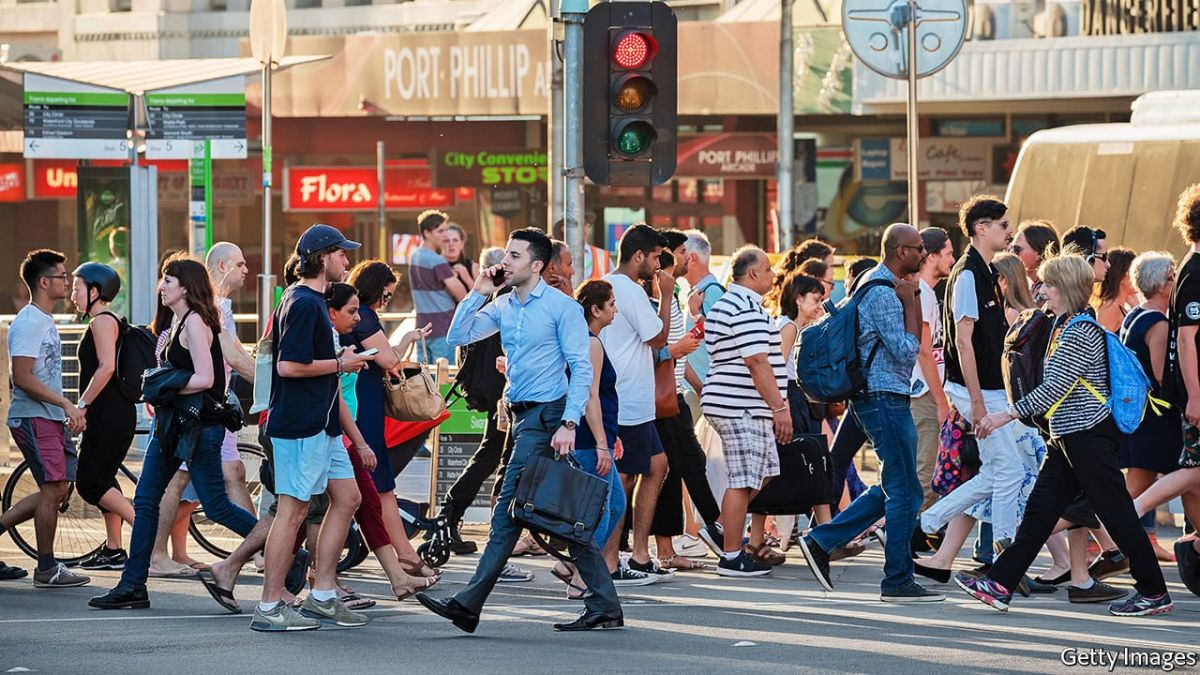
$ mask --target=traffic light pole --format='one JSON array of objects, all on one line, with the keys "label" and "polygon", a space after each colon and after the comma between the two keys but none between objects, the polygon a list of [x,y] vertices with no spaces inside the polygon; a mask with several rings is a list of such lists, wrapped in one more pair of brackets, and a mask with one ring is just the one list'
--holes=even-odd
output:
[{"label": "traffic light pole", "polygon": [[573,288],[582,281],[584,251],[583,232],[584,210],[584,174],[582,153],[583,83],[583,29],[585,16],[589,8],[587,0],[561,0],[561,19],[564,26],[564,75],[563,79],[565,130],[563,175],[565,235],[568,248],[575,263],[575,275],[572,281]]},{"label": "traffic light pole", "polygon": [[549,119],[549,141],[550,185],[548,201],[550,232],[555,223],[564,218],[564,174],[562,170],[563,164],[564,119],[563,110],[563,64],[559,48],[561,43],[560,4],[559,0],[551,0],[550,7],[551,22],[549,30],[549,37],[551,72],[551,101]]},{"label": "traffic light pole", "polygon": [[779,239],[778,246],[780,251],[785,251],[793,245],[794,191],[794,109],[793,104],[794,90],[793,77],[794,63],[792,14],[793,0],[781,0],[780,76],[780,106],[777,125],[777,181],[776,192],[778,208]]}]

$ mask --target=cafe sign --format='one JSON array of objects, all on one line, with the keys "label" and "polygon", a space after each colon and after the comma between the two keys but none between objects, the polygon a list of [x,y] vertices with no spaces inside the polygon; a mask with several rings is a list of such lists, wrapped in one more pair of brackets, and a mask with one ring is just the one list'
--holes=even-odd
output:
[{"label": "cafe sign", "polygon": [[[378,184],[376,168],[367,166],[296,166],[285,168],[284,210],[292,212],[332,211],[338,212],[375,211],[378,206]],[[425,162],[413,163],[400,161],[388,163],[385,169],[385,205],[388,210],[435,208],[448,208],[456,203],[455,190],[431,188],[430,169]]]},{"label": "cafe sign", "polygon": [[438,187],[486,187],[529,186],[547,182],[549,177],[548,156],[544,150],[512,149],[462,150],[435,150],[433,184]]},{"label": "cafe sign", "polygon": [[[991,164],[992,147],[1004,140],[991,138],[961,138],[927,137],[920,139],[918,165],[918,178],[922,180],[964,180],[971,181],[990,180],[988,175]],[[856,169],[860,180],[907,181],[907,144],[905,138],[865,138],[856,141]]]}]

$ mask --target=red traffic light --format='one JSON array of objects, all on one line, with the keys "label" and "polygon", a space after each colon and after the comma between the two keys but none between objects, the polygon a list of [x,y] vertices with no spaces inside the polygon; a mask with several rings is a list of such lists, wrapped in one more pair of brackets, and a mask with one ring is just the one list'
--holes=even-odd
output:
[{"label": "red traffic light", "polygon": [[629,31],[620,35],[613,46],[613,61],[622,68],[628,70],[638,69],[653,57],[657,50],[657,44],[652,37],[644,33],[636,31]]}]

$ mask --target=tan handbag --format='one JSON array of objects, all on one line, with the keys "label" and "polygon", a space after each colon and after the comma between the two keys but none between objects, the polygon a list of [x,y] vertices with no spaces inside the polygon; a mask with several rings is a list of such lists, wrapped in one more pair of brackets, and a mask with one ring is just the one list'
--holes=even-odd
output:
[{"label": "tan handbag", "polygon": [[[446,404],[439,391],[434,379],[426,369],[425,364],[401,360],[400,368],[401,377],[397,379],[389,376],[385,378],[385,411],[387,416],[400,422],[419,422],[437,419],[446,411]],[[420,342],[423,355],[427,355],[426,343],[423,337]]]},{"label": "tan handbag", "polygon": [[680,412],[677,395],[677,384],[675,378],[675,359],[668,359],[657,364],[654,371],[655,381],[655,399],[656,419],[669,419],[678,416]]}]

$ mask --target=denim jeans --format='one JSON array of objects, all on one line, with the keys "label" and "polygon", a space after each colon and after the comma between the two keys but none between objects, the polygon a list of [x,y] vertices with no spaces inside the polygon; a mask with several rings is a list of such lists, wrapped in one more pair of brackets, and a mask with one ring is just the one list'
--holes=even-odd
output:
[{"label": "denim jeans", "polygon": [[978,530],[978,534],[973,547],[973,559],[983,564],[992,564],[994,560],[993,537],[993,532],[991,524],[985,521],[979,521]]},{"label": "denim jeans", "polygon": [[866,394],[850,403],[850,411],[872,444],[881,464],[881,485],[875,485],[860,496],[830,522],[814,528],[810,534],[811,539],[827,552],[842,546],[866,530],[881,518],[886,517],[888,534],[886,539],[884,573],[881,588],[884,592],[898,591],[913,583],[913,564],[910,555],[910,540],[923,494],[916,470],[916,431],[910,411],[908,395],[880,394]]},{"label": "denim jeans", "polygon": [[[598,548],[602,549],[624,514],[626,506],[626,495],[614,463],[607,476],[603,477],[609,482],[609,493],[605,508],[600,521],[597,526],[594,539]],[[600,476],[596,471],[597,457],[597,449],[576,449],[573,454],[583,470],[593,475]]]},{"label": "denim jeans", "polygon": [[[431,338],[426,340],[428,355],[428,359],[427,363],[434,364],[438,358],[445,358],[451,366],[456,363],[456,351],[455,347],[449,344],[447,338],[444,336],[437,338]],[[424,358],[424,354],[418,354],[418,358]]]},{"label": "denim jeans", "polygon": [[[179,468],[181,460],[174,456],[162,454],[156,439],[152,437],[146,451],[133,502],[135,517],[130,540],[129,559],[124,568],[118,587],[127,590],[144,587],[158,525],[160,503],[168,484]],[[199,440],[188,463],[190,479],[199,496],[207,517],[244,537],[253,529],[257,522],[255,516],[232,503],[226,494],[220,452],[225,430],[220,424],[202,426]]]},{"label": "denim jeans", "polygon": [[[465,588],[454,596],[455,600],[471,611],[479,614],[519,538],[522,528],[511,519],[510,508],[522,470],[531,457],[537,454],[549,456],[551,452],[550,443],[552,436],[559,427],[565,405],[565,398],[554,402],[539,404],[515,414],[510,434],[514,437],[513,452],[507,465],[497,502],[493,511],[488,541],[474,574]],[[620,604],[607,567],[597,546],[593,543],[585,547],[572,544],[569,553],[578,560],[576,564],[584,583],[593,592],[584,600],[587,610],[594,612],[620,612]]]}]

